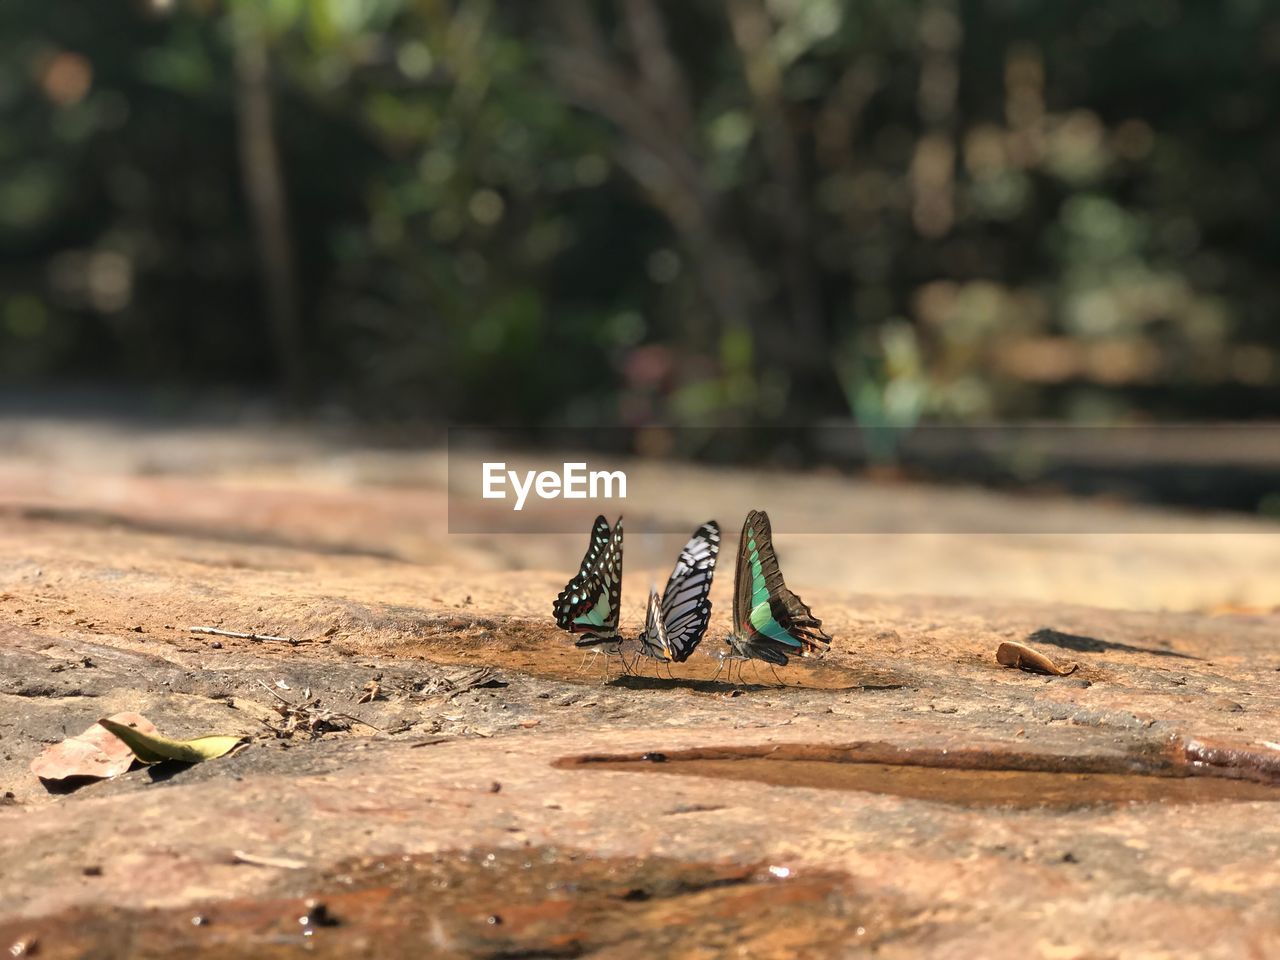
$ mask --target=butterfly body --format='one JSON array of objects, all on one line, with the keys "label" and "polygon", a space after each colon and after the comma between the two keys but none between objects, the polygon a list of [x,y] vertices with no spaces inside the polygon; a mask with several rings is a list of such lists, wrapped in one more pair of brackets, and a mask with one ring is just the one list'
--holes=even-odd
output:
[{"label": "butterfly body", "polygon": [[577,574],[569,581],[553,603],[553,612],[558,627],[575,635],[575,645],[583,649],[615,653],[621,641],[618,631],[621,592],[623,531],[621,517],[612,530],[604,516],[598,516],[593,525],[591,537]]},{"label": "butterfly body", "polygon": [[728,659],[758,659],[774,665],[785,665],[792,656],[808,657],[823,654],[832,640],[821,628],[822,622],[800,598],[785,586],[772,543],[770,522],[766,512],[752,510],[745,520],[740,541],[735,579],[733,632],[727,639],[731,652]]},{"label": "butterfly body", "polygon": [[666,662],[685,662],[705,635],[711,612],[709,595],[719,551],[720,528],[714,520],[701,525],[682,549],[661,597],[654,586],[651,590],[647,607],[645,629],[639,638],[640,652],[649,657]]}]

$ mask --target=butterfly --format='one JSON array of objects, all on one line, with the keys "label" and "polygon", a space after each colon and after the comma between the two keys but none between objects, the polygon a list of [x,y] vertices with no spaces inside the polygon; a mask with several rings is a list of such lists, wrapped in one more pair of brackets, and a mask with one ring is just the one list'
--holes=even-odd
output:
[{"label": "butterfly", "polygon": [[639,639],[641,652],[649,657],[668,662],[684,662],[697,646],[706,631],[711,611],[710,591],[719,551],[720,528],[714,520],[699,527],[682,549],[661,597],[654,586],[650,591],[645,628]]},{"label": "butterfly", "polygon": [[614,652],[620,642],[617,630],[619,617],[622,569],[623,525],[620,517],[612,531],[604,516],[598,516],[594,522],[589,543],[578,572],[566,585],[553,603],[553,612],[558,627],[574,634],[582,634],[575,646],[600,652]]},{"label": "butterfly", "polygon": [[832,638],[821,629],[821,622],[805,603],[785,585],[772,544],[770,522],[766,512],[752,510],[746,516],[739,545],[734,591],[733,632],[727,639],[734,659],[755,658],[775,665],[786,665],[790,656],[822,655],[830,645]]}]

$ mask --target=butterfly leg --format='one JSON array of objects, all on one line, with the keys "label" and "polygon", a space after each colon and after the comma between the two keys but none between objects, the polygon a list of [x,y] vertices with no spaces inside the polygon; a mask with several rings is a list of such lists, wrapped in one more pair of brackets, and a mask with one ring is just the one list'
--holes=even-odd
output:
[{"label": "butterfly leg", "polygon": [[770,669],[773,676],[777,681],[778,685],[784,687],[788,685],[785,682],[779,675],[774,667],[770,664]]}]

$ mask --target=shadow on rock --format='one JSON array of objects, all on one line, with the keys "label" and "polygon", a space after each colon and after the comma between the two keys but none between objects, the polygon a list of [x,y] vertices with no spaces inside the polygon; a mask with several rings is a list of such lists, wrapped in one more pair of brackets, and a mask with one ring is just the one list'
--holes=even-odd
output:
[{"label": "shadow on rock", "polygon": [[1027,639],[1029,643],[1047,644],[1082,653],[1096,653],[1108,651],[1119,651],[1194,660],[1202,660],[1203,658],[1166,649],[1143,647],[1081,635],[1073,634],[1046,627],[1038,629],[1029,635]]},{"label": "shadow on rock", "polygon": [[795,689],[804,689],[791,684],[740,683],[723,680],[694,679],[678,677],[658,677],[627,674],[615,678],[608,682],[610,686],[633,690],[668,690],[685,689],[704,693],[727,694],[733,695],[746,692],[768,690],[775,691],[788,688]]}]

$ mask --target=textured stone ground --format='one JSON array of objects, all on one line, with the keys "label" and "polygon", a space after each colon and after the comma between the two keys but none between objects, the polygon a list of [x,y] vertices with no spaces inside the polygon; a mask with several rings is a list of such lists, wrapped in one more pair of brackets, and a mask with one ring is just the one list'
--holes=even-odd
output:
[{"label": "textured stone ground", "polygon": [[[1280,770],[1279,537],[1245,521],[1133,511],[1120,533],[1042,534],[1044,511],[1067,511],[1087,531],[1113,530],[1096,513],[1127,508],[808,477],[675,470],[681,497],[627,505],[628,518],[670,510],[699,519],[732,491],[850,518],[927,510],[936,533],[794,536],[775,530],[788,581],[823,617],[836,642],[826,661],[783,670],[784,689],[765,671],[733,684],[715,675],[714,644],[672,673],[601,681],[549,622],[549,602],[579,559],[583,536],[449,536],[443,455],[372,452],[284,433],[154,430],[22,422],[0,428],[0,803],[0,947],[37,938],[41,956],[163,955],[165,947],[220,956],[286,955],[304,942],[290,909],[319,895],[341,922],[306,941],[319,955],[538,954],[623,956],[875,950],[887,956],[1267,956],[1280,953],[1280,809],[1264,787]],[[50,793],[26,768],[42,747],[122,709],[139,711],[170,734],[245,733],[256,739],[240,754],[191,769],[134,772],[66,794]],[[357,723],[314,739],[274,737],[276,695],[297,699],[304,688]],[[624,605],[634,627],[650,580],[666,577],[675,538],[629,536]],[[1026,641],[1078,671],[1051,679],[998,666],[994,650],[1002,640]],[[387,898],[417,890],[398,856],[430,858],[426,914],[388,928]],[[192,624],[292,637],[296,645],[192,635]],[[732,575],[717,580],[712,636],[726,631]],[[849,790],[852,762],[900,769]],[[1008,534],[973,534],[985,510],[998,513]],[[579,762],[583,756],[650,759],[629,764]],[[356,702],[374,677],[382,696]],[[455,903],[438,891],[471,890]]]}]

